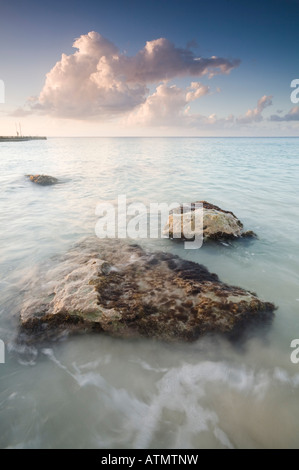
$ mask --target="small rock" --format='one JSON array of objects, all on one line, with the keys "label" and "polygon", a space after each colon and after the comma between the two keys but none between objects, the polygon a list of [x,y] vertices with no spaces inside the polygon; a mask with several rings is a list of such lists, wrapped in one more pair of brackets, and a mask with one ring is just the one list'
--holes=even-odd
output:
[{"label": "small rock", "polygon": [[59,180],[54,177],[46,175],[42,175],[36,174],[38,175],[26,175],[32,182],[43,186],[52,185],[59,183]]}]

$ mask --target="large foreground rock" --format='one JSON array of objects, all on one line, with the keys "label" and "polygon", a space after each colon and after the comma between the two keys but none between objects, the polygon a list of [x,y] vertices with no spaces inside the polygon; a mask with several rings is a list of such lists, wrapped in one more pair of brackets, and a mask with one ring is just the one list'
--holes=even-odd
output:
[{"label": "large foreground rock", "polygon": [[66,328],[70,330],[105,332],[116,337],[151,337],[169,341],[178,340],[194,340],[203,334],[210,332],[232,333],[254,321],[264,321],[272,317],[274,308],[272,303],[260,301],[254,293],[222,283],[216,274],[212,274],[203,266],[171,254],[162,252],[148,253],[137,245],[131,245],[115,240],[100,240],[96,238],[90,238],[79,244],[66,255],[60,263],[50,269],[29,288],[21,314],[22,328],[34,334],[46,334],[56,329]]},{"label": "large foreground rock", "polygon": [[[231,239],[235,238],[255,236],[254,232],[250,231],[243,232],[243,223],[230,211],[227,211],[206,201],[196,201],[203,205],[203,230],[196,234],[198,235],[202,235],[204,240],[211,239],[215,240],[224,239]],[[189,205],[181,206],[170,211],[168,221],[163,231],[164,236],[169,234],[169,238],[183,239],[181,240],[190,239],[194,234],[194,229],[195,225],[194,221],[197,210],[194,202]]]}]

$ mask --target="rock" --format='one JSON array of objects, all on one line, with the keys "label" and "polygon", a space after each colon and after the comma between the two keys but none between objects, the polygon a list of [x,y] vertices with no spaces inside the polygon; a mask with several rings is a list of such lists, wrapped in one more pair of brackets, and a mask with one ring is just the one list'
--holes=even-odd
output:
[{"label": "rock", "polygon": [[[256,237],[255,233],[252,231],[243,232],[243,223],[230,211],[226,211],[206,201],[199,201],[196,203],[201,203],[203,206],[203,232],[198,233],[198,235],[203,235],[204,240],[210,239],[214,240],[225,239],[230,239],[242,237]],[[191,233],[191,228],[194,230],[195,223],[194,223],[196,212],[200,213],[195,208],[195,203],[191,203],[189,207],[185,205],[183,210],[183,205],[170,211],[168,221],[163,230],[163,235],[169,235],[170,238],[174,238],[184,240],[192,238],[192,234],[194,237],[194,231]]]},{"label": "rock", "polygon": [[36,174],[38,175],[26,175],[32,182],[43,186],[52,185],[59,183],[59,180],[54,177],[46,175],[42,175]]},{"label": "rock", "polygon": [[63,260],[43,274],[27,289],[27,296],[21,312],[21,321],[22,329],[34,337],[47,336],[63,329],[70,331],[92,331],[103,332],[116,337],[149,337],[167,341],[183,340],[190,341],[197,339],[201,335],[211,332],[234,334],[250,323],[271,320],[275,306],[271,303],[262,301],[253,293],[238,287],[230,286],[221,282],[216,274],[212,274],[203,266],[193,262],[184,260],[176,255],[162,252],[148,253],[137,245],[131,245],[118,240],[90,238],[79,244],[67,253]]}]

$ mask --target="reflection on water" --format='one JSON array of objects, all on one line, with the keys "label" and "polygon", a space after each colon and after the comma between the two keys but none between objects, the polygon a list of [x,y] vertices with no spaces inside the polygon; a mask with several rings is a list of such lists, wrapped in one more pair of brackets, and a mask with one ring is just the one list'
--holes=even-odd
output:
[{"label": "reflection on water", "polygon": [[[0,338],[6,341],[6,364],[0,365],[0,447],[6,447],[189,448],[218,447],[298,447],[299,424],[299,366],[290,362],[290,341],[299,336],[299,299],[298,182],[298,139],[125,139],[51,139],[45,142],[7,143],[0,146],[1,211],[0,252]],[[81,237],[93,234],[96,221],[95,208],[99,201],[116,199],[119,194],[126,194],[128,199],[152,202],[187,202],[204,199],[234,212],[246,226],[260,235],[258,240],[245,240],[232,244],[206,244],[198,251],[184,250],[183,245],[166,240],[142,240],[141,244],[151,250],[165,250],[204,264],[224,281],[247,288],[279,306],[273,326],[266,334],[255,332],[241,344],[233,345],[218,337],[204,338],[193,344],[170,345],[151,341],[122,341],[99,335],[79,336],[24,349],[15,344],[19,307],[23,299],[22,286],[35,275],[41,263],[46,268],[53,258],[63,253]],[[28,173],[45,173],[60,178],[64,184],[42,188],[30,183],[23,176]]]}]

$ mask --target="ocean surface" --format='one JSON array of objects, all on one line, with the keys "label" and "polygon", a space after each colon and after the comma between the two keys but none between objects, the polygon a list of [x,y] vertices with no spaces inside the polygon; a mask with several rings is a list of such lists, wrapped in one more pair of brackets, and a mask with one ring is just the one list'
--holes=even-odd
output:
[{"label": "ocean surface", "polygon": [[[6,360],[0,367],[0,448],[169,448],[295,448],[299,446],[299,365],[291,361],[291,341],[299,336],[299,138],[53,138],[46,141],[0,143],[0,338],[5,342]],[[104,201],[115,201],[119,195],[126,195],[129,201],[156,202],[189,202],[203,199],[235,213],[244,223],[245,228],[258,233],[258,239],[237,241],[223,244],[207,243],[199,250],[186,250],[183,245],[164,238],[139,240],[146,249],[170,251],[203,264],[224,281],[256,292],[260,298],[274,302],[278,308],[272,325],[252,332],[235,344],[217,335],[200,339],[193,344],[168,344],[151,340],[122,340],[99,335],[81,335],[48,342],[39,346],[20,346],[16,340],[25,284],[52,259],[63,254],[83,237],[95,234],[97,203]],[[45,173],[59,178],[63,184],[46,187],[36,186],[24,176],[29,173]]]}]

